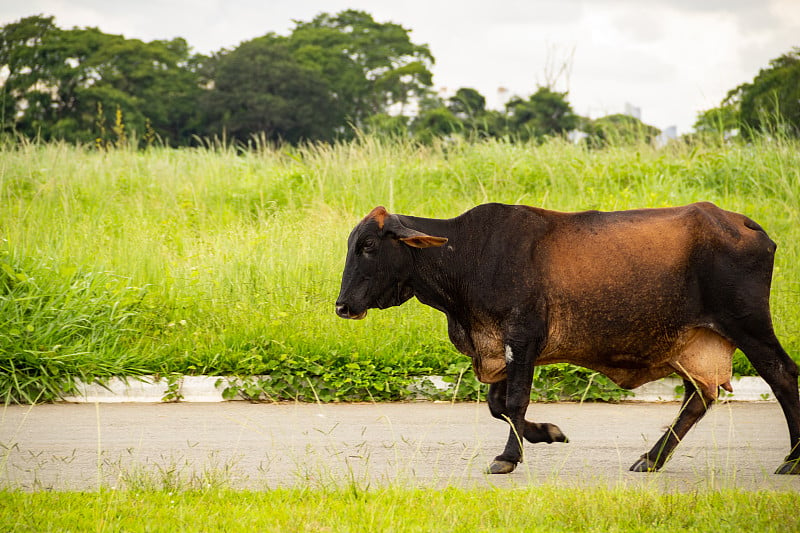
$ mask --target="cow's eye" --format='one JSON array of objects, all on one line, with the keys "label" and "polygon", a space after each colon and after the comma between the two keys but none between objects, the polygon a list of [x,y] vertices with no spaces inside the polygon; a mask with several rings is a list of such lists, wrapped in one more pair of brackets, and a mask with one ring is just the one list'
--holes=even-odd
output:
[{"label": "cow's eye", "polygon": [[377,242],[375,238],[369,237],[364,240],[362,244],[362,251],[365,253],[369,253],[374,252],[377,247]]}]

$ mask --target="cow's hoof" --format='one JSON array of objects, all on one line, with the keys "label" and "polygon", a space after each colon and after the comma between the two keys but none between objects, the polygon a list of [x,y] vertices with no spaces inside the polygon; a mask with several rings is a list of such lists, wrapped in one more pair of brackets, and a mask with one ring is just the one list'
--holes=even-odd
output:
[{"label": "cow's hoof", "polygon": [[646,457],[642,457],[635,463],[630,467],[630,471],[637,472],[654,472],[658,470],[658,466],[652,461]]},{"label": "cow's hoof", "polygon": [[775,474],[788,475],[800,475],[800,459],[795,459],[793,460],[786,461],[776,470]]},{"label": "cow's hoof", "polygon": [[546,424],[547,431],[550,438],[550,443],[557,442],[566,443],[570,441],[567,436],[562,432],[558,426],[551,424]]},{"label": "cow's hoof", "polygon": [[516,467],[516,463],[508,461],[495,459],[489,466],[487,469],[487,474],[506,474],[510,473],[514,471]]},{"label": "cow's hoof", "polygon": [[525,439],[533,443],[540,443],[569,442],[569,440],[560,429],[558,426],[548,423],[544,423],[538,424],[526,421],[526,428],[524,434]]}]

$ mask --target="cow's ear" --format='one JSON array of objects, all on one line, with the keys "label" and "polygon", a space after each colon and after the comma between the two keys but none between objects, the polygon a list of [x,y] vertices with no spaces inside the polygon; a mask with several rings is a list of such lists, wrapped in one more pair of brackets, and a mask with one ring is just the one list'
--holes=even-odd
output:
[{"label": "cow's ear", "polygon": [[388,214],[385,218],[385,230],[392,234],[402,242],[412,247],[419,248],[440,247],[449,242],[447,238],[428,235],[419,231],[410,228],[404,225],[396,215]]},{"label": "cow's ear", "polygon": [[400,240],[406,244],[413,247],[418,248],[440,247],[449,242],[447,238],[432,236],[424,234],[406,237],[401,237]]}]

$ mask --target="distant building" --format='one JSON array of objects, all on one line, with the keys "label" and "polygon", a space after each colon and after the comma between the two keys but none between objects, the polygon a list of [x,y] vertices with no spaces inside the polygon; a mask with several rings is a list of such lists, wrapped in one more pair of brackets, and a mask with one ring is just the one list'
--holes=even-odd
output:
[{"label": "distant building", "polygon": [[656,141],[656,146],[663,146],[667,144],[672,140],[678,139],[677,126],[673,125],[666,128],[657,136]]},{"label": "distant building", "polygon": [[624,110],[624,114],[635,118],[641,121],[641,108],[633,105],[627,102],[626,101]]}]

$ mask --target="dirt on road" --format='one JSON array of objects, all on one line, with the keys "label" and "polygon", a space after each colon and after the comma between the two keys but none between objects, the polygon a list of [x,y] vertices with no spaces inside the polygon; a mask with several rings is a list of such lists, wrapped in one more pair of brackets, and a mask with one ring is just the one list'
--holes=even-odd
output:
[{"label": "dirt on road", "polygon": [[491,417],[485,404],[468,403],[310,404],[260,404],[229,402],[211,404],[57,404],[33,406],[5,406],[0,413],[0,488],[31,490],[95,490],[100,487],[177,489],[210,486],[257,489],[291,486],[328,488],[357,483],[359,487],[394,484],[418,487],[516,487],[546,483],[573,485],[638,485],[676,491],[728,487],[800,490],[800,476],[779,476],[772,474],[788,451],[788,431],[779,405],[773,402],[718,404],[689,434],[661,473],[644,474],[628,472],[629,466],[655,442],[680,409],[677,403],[643,404],[562,403],[530,405],[527,419],[557,424],[571,440],[565,444],[525,444],[525,460],[512,475],[486,475],[483,470],[503,449],[509,426]]}]

